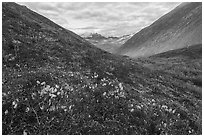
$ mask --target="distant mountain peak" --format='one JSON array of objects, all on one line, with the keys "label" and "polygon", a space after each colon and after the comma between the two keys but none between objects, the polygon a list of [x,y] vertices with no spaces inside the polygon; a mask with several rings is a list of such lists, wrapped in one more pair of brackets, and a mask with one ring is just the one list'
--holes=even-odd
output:
[{"label": "distant mountain peak", "polygon": [[95,33],[91,33],[87,36],[83,35],[81,36],[83,37],[88,41],[97,47],[103,50],[107,51],[111,53],[115,53],[118,48],[123,44],[131,37],[134,35],[132,34],[128,34],[121,36],[110,36],[106,37],[101,35],[102,34]]},{"label": "distant mountain peak", "polygon": [[98,33],[91,33],[89,34],[82,34],[81,36],[86,39],[92,39],[99,40],[108,39],[106,37]]}]

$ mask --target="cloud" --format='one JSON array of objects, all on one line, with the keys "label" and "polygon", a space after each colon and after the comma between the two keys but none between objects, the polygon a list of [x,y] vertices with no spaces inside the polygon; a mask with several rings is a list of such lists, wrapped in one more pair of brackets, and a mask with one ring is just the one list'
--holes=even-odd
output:
[{"label": "cloud", "polygon": [[100,29],[96,27],[88,26],[90,27],[78,28],[74,28],[77,29],[87,30],[96,29]]},{"label": "cloud", "polygon": [[129,3],[124,2],[120,3],[121,2],[66,2],[68,3],[62,2],[42,2],[44,3],[29,2],[25,3],[18,3],[24,5],[25,5],[29,8],[47,17],[58,24],[76,33],[80,34],[88,32],[97,32],[103,35],[112,35],[116,36],[128,34],[135,33],[146,26],[150,25],[154,21],[171,10],[175,7],[181,3],[168,2],[170,3],[155,2],[151,3],[152,2],[127,2]]}]

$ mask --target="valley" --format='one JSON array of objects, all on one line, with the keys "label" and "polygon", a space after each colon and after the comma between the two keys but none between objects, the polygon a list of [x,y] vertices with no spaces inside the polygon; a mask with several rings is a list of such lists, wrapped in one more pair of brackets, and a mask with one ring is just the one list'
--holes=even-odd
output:
[{"label": "valley", "polygon": [[[9,2],[3,2],[2,5],[2,134],[5,135],[202,135],[202,43],[176,49],[158,54],[137,58],[112,53],[125,45],[119,46],[124,42],[121,38],[116,38],[119,42],[112,42],[115,38],[102,38],[103,42],[89,38],[85,39],[71,31],[62,27],[45,17],[31,10],[25,6]],[[106,43],[110,43],[110,46],[105,47]],[[126,42],[131,41],[132,37]]]},{"label": "valley", "polygon": [[92,34],[92,35],[85,37],[84,38],[91,43],[96,46],[96,47],[106,51],[110,53],[115,53],[118,48],[122,45],[129,39],[134,35],[132,34],[126,35],[118,37],[105,37],[99,34]]}]

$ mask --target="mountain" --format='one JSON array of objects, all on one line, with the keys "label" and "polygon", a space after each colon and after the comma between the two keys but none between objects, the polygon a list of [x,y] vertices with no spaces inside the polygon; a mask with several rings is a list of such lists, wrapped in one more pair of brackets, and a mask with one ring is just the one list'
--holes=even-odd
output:
[{"label": "mountain", "polygon": [[138,58],[136,62],[145,67],[147,67],[153,70],[157,70],[165,72],[167,74],[169,74],[174,77],[182,80],[186,82],[187,83],[192,83],[197,86],[202,88],[202,45],[200,44],[196,45],[194,45],[187,47],[186,47],[179,49],[169,51],[158,54],[145,58]]},{"label": "mountain", "polygon": [[91,35],[84,37],[85,39],[97,47],[101,49],[111,53],[115,53],[120,46],[126,42],[129,38],[133,36],[133,34],[126,35],[118,37],[111,36],[107,37],[103,36],[99,34],[98,33],[98,37],[96,36]]},{"label": "mountain", "polygon": [[13,135],[20,134],[29,135],[33,134],[42,135],[77,135],[101,134],[105,135],[118,134],[202,134],[202,89],[199,84],[195,83],[189,79],[188,81],[172,75],[162,70],[154,70],[148,67],[144,67],[140,61],[134,60],[124,56],[114,55],[97,48],[76,34],[56,24],[47,18],[40,15],[24,6],[21,6],[15,3],[7,3],[3,2],[2,5],[2,134],[8,134]]},{"label": "mountain", "polygon": [[96,33],[92,33],[88,36],[84,38],[87,39],[99,40],[108,39],[100,34]]},{"label": "mountain", "polygon": [[156,54],[171,50],[182,48],[197,44],[201,44],[202,42],[202,3],[196,2],[192,2],[194,3],[184,3],[180,5],[170,12],[160,18],[152,24],[149,26],[143,29],[137,33],[120,47],[117,51],[117,54],[126,55],[132,57],[150,56]]},{"label": "mountain", "polygon": [[173,50],[158,54],[152,56],[152,57],[169,58],[177,57],[191,59],[202,59],[202,45],[200,44],[196,45],[194,45],[187,47],[186,47],[179,49]]}]

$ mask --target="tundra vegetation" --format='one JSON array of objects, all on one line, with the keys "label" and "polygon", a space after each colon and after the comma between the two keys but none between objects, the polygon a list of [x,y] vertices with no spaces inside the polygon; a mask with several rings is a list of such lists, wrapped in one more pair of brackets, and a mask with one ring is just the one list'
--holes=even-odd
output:
[{"label": "tundra vegetation", "polygon": [[[185,62],[178,62],[178,69],[173,58],[169,59],[158,58],[156,64],[151,58],[147,59],[136,60],[121,56],[111,54],[94,47],[77,35],[61,27],[44,17],[34,12],[23,6],[13,3],[2,3],[2,56],[3,60],[2,67],[2,133],[11,135],[16,134],[33,134],[50,135],[55,134],[60,135],[71,134],[69,135],[80,134],[149,134],[202,134],[202,109],[201,78],[201,58],[191,64]],[[166,66],[164,60],[170,60],[174,63]],[[149,61],[152,67],[145,66]],[[158,69],[151,69],[156,66]],[[159,64],[161,59],[163,64]]]}]

